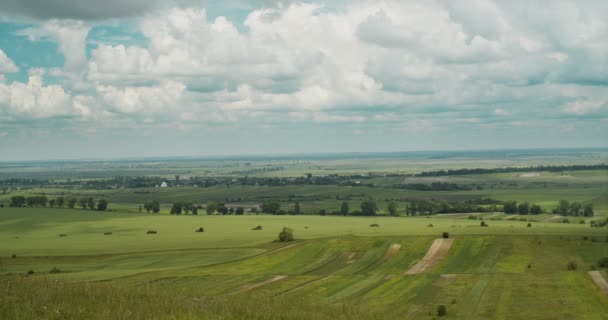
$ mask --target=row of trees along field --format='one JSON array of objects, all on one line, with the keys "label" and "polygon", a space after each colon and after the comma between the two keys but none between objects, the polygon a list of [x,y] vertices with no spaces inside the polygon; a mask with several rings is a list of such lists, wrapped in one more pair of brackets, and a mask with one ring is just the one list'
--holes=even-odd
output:
[{"label": "row of trees along field", "polygon": [[[551,214],[557,214],[567,216],[583,216],[590,217],[594,215],[593,205],[589,203],[585,204],[584,205],[578,202],[570,202],[566,200],[560,200],[557,207],[551,210]],[[509,201],[504,203],[503,208],[503,212],[507,214],[516,214],[527,215],[529,214],[533,215],[540,214],[545,212],[539,205],[526,202],[518,203],[515,201]]]},{"label": "row of trees along field", "polygon": [[11,207],[47,207],[47,205],[52,208],[55,207],[63,208],[61,207],[74,208],[78,206],[84,209],[88,208],[92,210],[97,209],[95,210],[105,211],[108,207],[108,202],[104,199],[96,200],[91,197],[84,197],[79,199],[71,197],[66,198],[60,197],[50,199],[45,196],[12,196],[10,204]]}]

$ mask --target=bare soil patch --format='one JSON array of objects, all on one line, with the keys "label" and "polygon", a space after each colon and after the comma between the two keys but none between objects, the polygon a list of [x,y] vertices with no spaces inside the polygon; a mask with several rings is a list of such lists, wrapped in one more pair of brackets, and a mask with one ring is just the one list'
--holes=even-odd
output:
[{"label": "bare soil patch", "polygon": [[564,217],[560,215],[553,215],[540,220],[540,222],[552,222],[561,220]]},{"label": "bare soil patch", "polygon": [[422,274],[428,271],[438,264],[448,252],[453,242],[452,238],[445,239],[435,239],[433,243],[429,249],[424,257],[415,265],[409,270],[404,274],[409,275]]},{"label": "bare soil patch", "polygon": [[386,261],[393,257],[400,249],[401,248],[401,244],[391,244],[385,253],[383,257],[383,260]]},{"label": "bare soil patch", "polygon": [[590,271],[588,272],[592,279],[604,294],[608,296],[608,283],[600,271]]}]

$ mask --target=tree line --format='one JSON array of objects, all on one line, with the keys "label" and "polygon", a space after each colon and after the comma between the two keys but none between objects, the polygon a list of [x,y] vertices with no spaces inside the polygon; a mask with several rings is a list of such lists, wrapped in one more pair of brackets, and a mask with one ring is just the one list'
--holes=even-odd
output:
[{"label": "tree line", "polygon": [[74,208],[78,206],[83,209],[87,209],[103,211],[107,210],[108,206],[108,202],[104,199],[95,200],[94,198],[90,197],[77,198],[69,197],[66,198],[61,196],[59,197],[50,199],[45,196],[12,196],[10,203],[10,207],[47,207],[47,205],[52,208],[55,207],[63,208],[61,207]]},{"label": "tree line", "polygon": [[491,169],[477,168],[451,169],[445,170],[425,171],[415,175],[421,177],[430,177],[444,176],[463,175],[480,174],[503,173],[526,172],[534,171],[541,172],[579,171],[582,170],[604,170],[608,169],[608,164],[599,164],[597,165],[573,165],[551,166],[516,167],[494,168]]}]

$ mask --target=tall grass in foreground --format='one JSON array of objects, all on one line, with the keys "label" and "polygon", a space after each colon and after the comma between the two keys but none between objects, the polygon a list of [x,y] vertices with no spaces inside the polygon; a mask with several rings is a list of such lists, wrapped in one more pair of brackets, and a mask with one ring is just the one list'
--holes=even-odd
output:
[{"label": "tall grass in foreground", "polygon": [[51,279],[39,276],[4,275],[0,277],[0,319],[379,319],[385,316],[352,305],[340,304],[314,304],[307,301],[305,297],[299,299],[278,297],[248,296],[206,297],[184,296],[177,290],[163,290],[146,286],[128,287],[103,283],[80,283]]}]

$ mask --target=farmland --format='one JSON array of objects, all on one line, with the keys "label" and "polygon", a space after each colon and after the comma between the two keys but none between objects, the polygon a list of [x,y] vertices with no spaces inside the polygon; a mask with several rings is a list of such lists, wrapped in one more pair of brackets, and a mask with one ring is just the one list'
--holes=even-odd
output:
[{"label": "farmland", "polygon": [[[165,188],[111,186],[93,189],[61,182],[71,178],[92,181],[115,178],[112,173],[93,173],[87,164],[63,164],[72,167],[72,172],[62,177],[53,166],[43,165],[34,169],[4,166],[0,219],[0,318],[13,319],[105,319],[110,318],[171,319],[436,319],[438,306],[446,306],[446,319],[608,319],[608,299],[591,275],[608,277],[599,260],[608,257],[608,227],[592,227],[608,218],[608,171],[602,170],[497,173],[430,177],[397,174],[400,164],[415,173],[427,170],[410,159],[388,158],[375,167],[370,160],[307,159],[307,167],[336,165],[341,174],[367,173],[357,178],[366,185],[321,184],[250,185],[235,183],[209,186],[177,185]],[[500,207],[507,201],[538,203],[543,212],[539,214],[508,214],[503,212],[425,213],[410,214],[409,207],[424,200],[460,203],[490,199]],[[11,207],[11,199],[17,195],[107,199],[110,207],[107,211],[61,207]],[[573,215],[565,216],[551,213],[561,199],[593,206],[594,216]],[[372,216],[345,216],[337,213],[344,202],[355,211],[363,201],[375,201],[379,210]],[[212,202],[246,208],[244,215],[205,213],[205,206]],[[174,202],[191,202],[202,207],[198,214],[169,214]],[[599,164],[595,153],[561,158],[559,164]],[[513,165],[513,158],[498,160],[487,154],[483,159],[468,159],[467,165],[495,163],[490,168]],[[20,173],[59,181],[16,185],[11,180]],[[269,214],[251,210],[270,200],[290,214]],[[453,184],[459,188],[439,191],[411,189],[411,185],[428,185],[439,182]],[[217,178],[239,177],[215,161],[206,163]],[[155,214],[139,209],[143,202],[159,200],[161,210]],[[277,242],[277,236],[284,227],[292,228],[295,241]],[[521,165],[558,164],[547,155]],[[173,165],[162,178],[169,181],[176,175],[185,173]],[[295,177],[309,173],[295,169],[283,177]],[[396,213],[390,217],[388,204],[396,203]],[[263,172],[251,176],[277,175],[278,171]],[[196,160],[179,164],[194,169]],[[296,204],[301,207],[301,214],[293,214]]]}]

